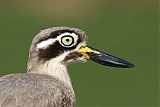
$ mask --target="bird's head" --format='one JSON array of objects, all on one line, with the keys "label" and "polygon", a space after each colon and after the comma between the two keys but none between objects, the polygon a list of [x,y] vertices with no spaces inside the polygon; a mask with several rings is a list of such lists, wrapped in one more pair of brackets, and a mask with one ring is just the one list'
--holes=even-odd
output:
[{"label": "bird's head", "polygon": [[100,64],[114,67],[118,67],[127,68],[134,67],[134,65],[124,60],[113,56],[106,53],[90,47],[87,44],[87,36],[84,31],[81,30],[76,28],[64,27],[52,27],[54,28],[49,28],[41,31],[35,36],[33,40],[30,48],[29,59],[29,67],[31,67],[34,65],[32,64],[44,63],[47,61],[51,61],[56,63],[60,63],[66,65],[74,61],[79,61],[86,62],[87,60],[91,60]]}]

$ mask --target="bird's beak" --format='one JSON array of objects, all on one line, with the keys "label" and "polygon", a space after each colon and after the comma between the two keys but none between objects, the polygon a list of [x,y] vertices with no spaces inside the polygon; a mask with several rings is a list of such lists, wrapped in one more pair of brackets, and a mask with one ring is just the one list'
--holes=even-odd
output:
[{"label": "bird's beak", "polygon": [[82,47],[78,50],[80,51],[78,52],[82,54],[84,58],[89,60],[90,59],[97,63],[101,64],[102,65],[114,67],[123,68],[131,68],[135,67],[134,65],[129,62],[117,57],[110,55],[106,53],[90,47],[88,46],[84,46],[86,47]]}]

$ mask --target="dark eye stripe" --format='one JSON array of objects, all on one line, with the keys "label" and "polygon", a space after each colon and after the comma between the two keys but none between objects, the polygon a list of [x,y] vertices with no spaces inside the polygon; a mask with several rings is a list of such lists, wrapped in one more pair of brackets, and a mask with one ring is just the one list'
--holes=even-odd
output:
[{"label": "dark eye stripe", "polygon": [[[60,44],[59,41],[56,41],[54,44],[50,45],[45,49],[40,49],[38,55],[39,55],[39,59],[42,60],[51,60],[49,59],[54,58],[64,53],[64,51],[69,51],[75,49],[80,42],[82,42],[82,38],[81,40],[79,35],[80,34],[78,34],[71,30],[59,30],[55,31],[49,34],[51,35],[47,36],[44,36],[44,38],[41,38],[38,42],[37,44],[48,39],[53,38],[58,38],[56,37],[64,33],[76,33],[74,34],[78,35],[78,39],[76,44],[74,46],[70,47],[65,47]],[[74,43],[74,39],[73,41],[72,45]],[[72,35],[71,37],[73,38]]]},{"label": "dark eye stripe", "polygon": [[44,49],[40,49],[39,52],[39,58],[43,60],[51,60],[49,59],[54,58],[62,54],[66,51],[70,51],[74,49],[76,49],[77,45],[82,41],[78,40],[76,45],[71,47],[63,47],[58,41],[54,43],[54,44],[49,46],[48,48]]}]

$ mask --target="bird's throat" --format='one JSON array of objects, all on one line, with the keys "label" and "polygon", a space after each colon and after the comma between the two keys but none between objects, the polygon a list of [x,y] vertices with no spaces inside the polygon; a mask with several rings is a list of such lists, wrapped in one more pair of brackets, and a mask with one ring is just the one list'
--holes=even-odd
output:
[{"label": "bird's throat", "polygon": [[56,78],[61,81],[66,85],[67,85],[72,88],[72,85],[70,77],[67,70],[67,66],[59,62],[55,62],[51,60],[49,61],[48,61],[43,64],[38,66],[39,67],[33,70],[30,70],[28,73],[44,74],[46,75],[53,76],[51,77]]}]

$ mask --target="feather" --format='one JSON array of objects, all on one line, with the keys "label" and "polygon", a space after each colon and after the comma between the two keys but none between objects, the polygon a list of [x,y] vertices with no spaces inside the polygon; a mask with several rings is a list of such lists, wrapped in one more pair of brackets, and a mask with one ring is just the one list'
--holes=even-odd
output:
[{"label": "feather", "polygon": [[75,96],[73,90],[68,87],[60,81],[57,79],[46,75],[27,73],[29,74],[13,74],[4,76],[0,78],[0,107],[74,107],[75,103]]}]

